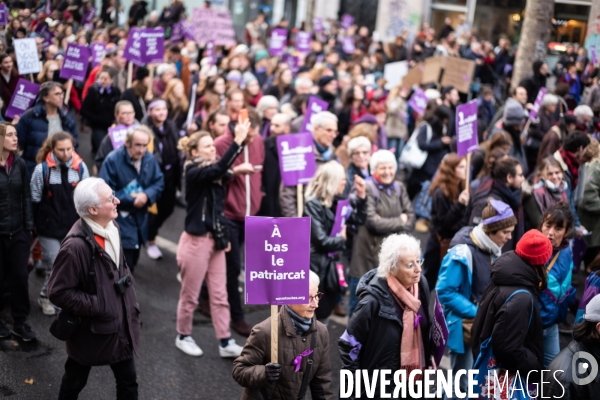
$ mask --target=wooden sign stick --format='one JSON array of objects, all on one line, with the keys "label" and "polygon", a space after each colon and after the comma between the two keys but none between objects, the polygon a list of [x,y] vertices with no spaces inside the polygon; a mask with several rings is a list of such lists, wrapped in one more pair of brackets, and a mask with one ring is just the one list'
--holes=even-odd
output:
[{"label": "wooden sign stick", "polygon": [[70,93],[72,88],[73,83],[73,79],[69,79],[67,82],[67,85],[65,91],[64,100],[64,104],[67,105],[68,105],[70,97]]},{"label": "wooden sign stick", "polygon": [[127,88],[130,88],[132,85],[133,67],[133,63],[130,61],[128,64],[127,83]]},{"label": "wooden sign stick", "polygon": [[271,363],[278,363],[278,326],[279,314],[277,305],[271,305]]},{"label": "wooden sign stick", "polygon": [[303,215],[303,185],[298,183],[297,188],[297,209],[298,217],[302,217]]}]

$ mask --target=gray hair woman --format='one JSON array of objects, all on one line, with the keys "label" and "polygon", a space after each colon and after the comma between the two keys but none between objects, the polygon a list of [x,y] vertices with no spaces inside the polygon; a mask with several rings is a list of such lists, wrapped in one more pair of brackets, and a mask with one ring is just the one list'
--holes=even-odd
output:
[{"label": "gray hair woman", "polygon": [[[319,277],[321,282],[319,289],[324,295],[317,313],[317,319],[324,320],[328,318],[337,302],[338,296],[346,289],[341,287],[336,266],[338,259],[337,252],[345,250],[346,238],[346,229],[344,225],[338,235],[330,236],[334,226],[338,199],[343,193],[346,182],[345,172],[342,166],[334,160],[320,166],[315,176],[309,184],[306,193],[306,200],[304,215],[311,217],[311,268]],[[356,196],[351,197],[352,212],[345,223],[359,225],[364,222],[366,210],[366,190],[364,180],[357,176],[355,180]]]},{"label": "gray hair woman", "polygon": [[379,150],[372,155],[370,162],[371,180],[367,181],[367,212],[365,224],[359,228],[354,247],[350,267],[350,279],[349,286],[350,290],[349,313],[350,317],[357,304],[356,289],[360,278],[369,271],[377,267],[377,255],[383,241],[387,236],[397,233],[410,232],[414,229],[415,219],[415,214],[406,189],[403,184],[395,180],[397,165],[395,154],[387,150]]},{"label": "gray hair woman", "polygon": [[[421,276],[422,264],[420,242],[415,238],[406,234],[393,234],[383,241],[379,255],[379,266],[362,277],[358,285],[357,294],[360,300],[356,309],[349,321],[346,330],[338,342],[343,368],[354,373],[357,369],[366,370],[372,373],[374,369],[405,370],[407,377],[413,369],[423,370],[434,365],[431,355],[430,331],[431,319],[429,312],[429,288],[425,279]],[[377,384],[375,393],[381,393]]]},{"label": "gray hair woman", "polygon": [[347,196],[353,187],[354,180],[354,176],[357,175],[364,179],[368,178],[371,174],[369,164],[371,157],[372,144],[368,138],[363,136],[359,136],[350,140],[347,145],[347,150],[350,162],[346,171],[346,176],[347,180],[344,194]]},{"label": "gray hair woman", "polygon": [[263,128],[261,134],[264,140],[269,136],[271,120],[274,115],[277,114],[279,107],[279,100],[274,96],[269,95],[265,95],[257,102],[256,110],[262,118],[262,124]]}]

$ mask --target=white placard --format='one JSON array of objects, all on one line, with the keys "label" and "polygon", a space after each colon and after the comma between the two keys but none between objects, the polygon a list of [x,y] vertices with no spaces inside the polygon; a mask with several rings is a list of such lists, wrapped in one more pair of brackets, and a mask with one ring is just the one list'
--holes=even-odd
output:
[{"label": "white placard", "polygon": [[384,77],[386,81],[386,85],[385,88],[389,90],[397,86],[402,82],[402,78],[407,74],[409,69],[407,61],[402,61],[386,64],[384,68]]},{"label": "white placard", "polygon": [[13,41],[17,60],[17,66],[19,74],[22,75],[33,73],[37,73],[41,71],[37,48],[35,38],[27,38],[23,39],[16,39]]}]

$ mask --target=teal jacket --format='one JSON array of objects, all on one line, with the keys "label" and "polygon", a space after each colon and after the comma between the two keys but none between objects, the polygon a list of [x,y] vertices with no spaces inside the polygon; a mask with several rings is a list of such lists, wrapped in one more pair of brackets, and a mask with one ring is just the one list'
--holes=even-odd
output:
[{"label": "teal jacket", "polygon": [[568,311],[568,307],[575,299],[575,289],[571,285],[573,265],[573,258],[571,248],[567,246],[561,250],[554,250],[550,261],[546,264],[546,268],[553,264],[547,275],[548,279],[548,283],[547,288],[540,293],[538,302],[543,325],[544,328],[565,321]]}]

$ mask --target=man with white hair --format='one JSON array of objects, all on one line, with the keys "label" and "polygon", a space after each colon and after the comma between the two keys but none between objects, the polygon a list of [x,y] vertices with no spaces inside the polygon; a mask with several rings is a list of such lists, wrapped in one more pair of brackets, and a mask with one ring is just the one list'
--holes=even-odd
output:
[{"label": "man with white hair", "polygon": [[[313,144],[317,168],[326,162],[335,158],[334,149],[332,145],[338,131],[338,118],[332,113],[328,111],[324,111],[315,115],[311,118],[311,122],[313,131]],[[281,186],[280,195],[279,199],[282,213],[284,217],[298,217],[297,212],[297,191],[296,187]]]},{"label": "man with white hair", "polygon": [[119,227],[114,221],[118,215],[117,206],[121,203],[113,190],[101,178],[87,178],[79,183],[74,192],[74,204],[80,219],[76,221],[62,244],[54,264],[48,285],[48,295],[51,302],[61,309],[58,319],[52,324],[51,333],[59,339],[66,340],[67,359],[58,399],[75,399],[85,386],[92,366],[111,365],[117,384],[117,399],[137,399],[138,385],[133,357],[139,345],[140,322],[133,277],[124,257]]},{"label": "man with white hair", "polygon": [[309,78],[303,77],[299,77],[295,80],[294,87],[294,91],[287,93],[282,97],[280,101],[280,105],[286,104],[291,102],[293,96],[297,95],[306,94],[306,95],[310,94],[314,84]]},{"label": "man with white hair", "polygon": [[573,113],[577,119],[577,129],[587,133],[590,123],[594,116],[592,109],[587,105],[580,105],[574,109]]}]

